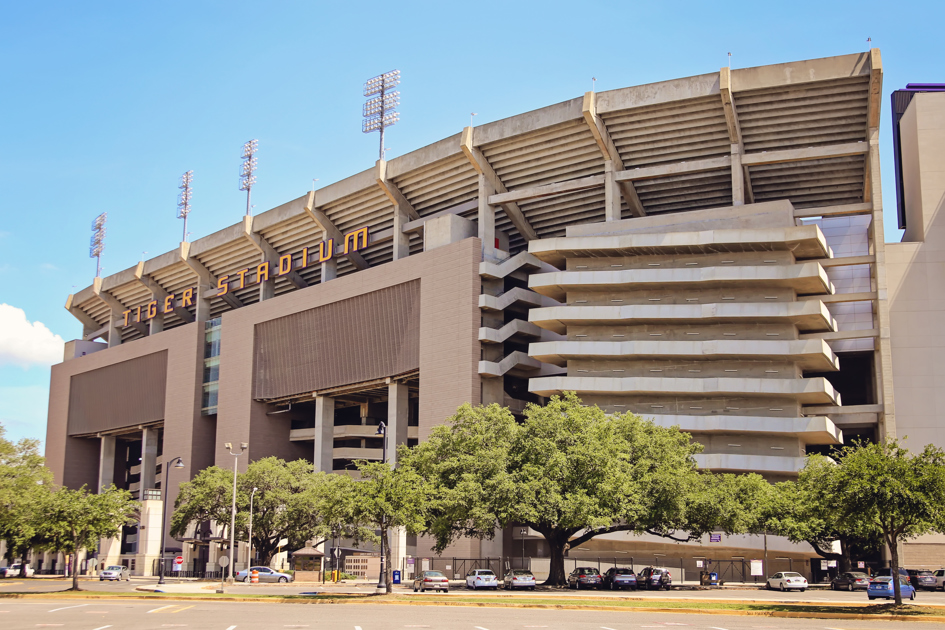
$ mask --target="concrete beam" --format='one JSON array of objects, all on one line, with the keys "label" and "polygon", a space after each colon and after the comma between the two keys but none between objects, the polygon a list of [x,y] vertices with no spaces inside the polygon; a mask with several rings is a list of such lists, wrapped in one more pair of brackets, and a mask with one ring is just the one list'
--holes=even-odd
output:
[{"label": "concrete beam", "polygon": [[[488,185],[496,193],[504,193],[508,191],[481,151],[473,142],[474,127],[465,127],[461,137],[461,149],[477,173],[485,178]],[[536,239],[539,237],[516,203],[512,201],[501,205],[509,218],[526,242]]]},{"label": "concrete beam", "polygon": [[883,73],[880,49],[876,48],[872,48],[869,52],[870,64],[870,79],[867,124],[866,123],[867,130],[879,127],[880,119],[882,96]]},{"label": "concrete beam", "polygon": [[742,136],[733,98],[731,83],[731,69],[727,67],[720,68],[719,88],[728,131],[731,144],[743,144]]},{"label": "concrete beam", "polygon": [[835,340],[860,339],[863,338],[874,338],[879,336],[879,329],[866,329],[864,330],[845,330],[833,332],[807,333],[798,335],[798,339],[812,339]]},{"label": "concrete beam", "polygon": [[720,170],[730,168],[732,164],[732,158],[728,156],[711,158],[666,164],[662,165],[620,171],[615,174],[615,178],[618,182],[643,180],[667,177],[675,175]]},{"label": "concrete beam", "polygon": [[[268,242],[263,236],[258,233],[253,231],[254,217],[250,216],[244,216],[243,221],[243,237],[255,247],[261,254],[262,261],[271,261],[274,265],[278,266],[280,255]],[[308,283],[293,268],[285,277],[297,288],[301,289],[307,287]],[[271,271],[274,275],[275,270]]]},{"label": "concrete beam", "polygon": [[83,327],[83,334],[86,335],[93,331],[98,330],[101,324],[77,306],[74,294],[70,294],[67,298],[65,305],[66,310],[82,323]]},{"label": "concrete beam", "polygon": [[869,150],[869,144],[865,142],[856,142],[805,148],[762,152],[742,155],[742,166],[750,166],[803,161],[828,158],[842,157],[867,154]]},{"label": "concrete beam", "polygon": [[[326,239],[334,239],[334,242],[340,245],[344,242],[342,234],[324,212],[315,206],[315,196],[314,192],[310,192],[304,210],[311,220],[313,220],[325,234]],[[354,266],[360,270],[366,269],[370,267],[358,251],[352,251],[347,254],[347,256]]]},{"label": "concrete beam", "polygon": [[[153,299],[162,304],[168,296],[168,292],[149,276],[144,272],[145,264],[142,260],[135,269],[134,279],[144,286],[151,294]],[[191,312],[181,306],[179,300],[174,300],[173,312],[183,321],[187,323],[191,323],[196,320]],[[152,329],[152,332],[159,332]]]},{"label": "concrete beam", "polygon": [[[109,331],[109,347],[116,345],[112,336],[114,334],[120,338],[120,331],[117,324],[118,319],[123,321],[123,313],[130,308],[106,291],[102,289],[102,278],[96,278],[93,287],[93,292],[97,297],[111,309],[111,327]],[[129,324],[144,336],[148,336],[150,332],[149,326],[142,322],[131,322],[129,319]]]},{"label": "concrete beam", "polygon": [[872,214],[873,210],[873,203],[861,203],[859,204],[846,204],[842,205],[799,209],[794,209],[793,214],[795,218],[841,216],[861,215]]},{"label": "concrete beam", "polygon": [[730,68],[724,66],[720,71],[720,93],[731,145],[732,161],[732,173],[733,205],[743,205],[747,198],[748,203],[754,203],[754,197],[748,168],[742,164],[742,157],[744,153],[744,143],[733,95]]},{"label": "concrete beam", "polygon": [[[205,321],[209,316],[209,301],[211,294],[217,287],[217,278],[198,260],[190,255],[190,242],[181,242],[179,252],[180,259],[198,276],[198,321]],[[242,302],[232,293],[228,293],[220,297],[233,308],[239,308],[243,306]],[[199,305],[199,300],[207,300],[207,312],[203,313]]]},{"label": "concrete beam", "polygon": [[[619,180],[616,176],[619,171],[623,171],[625,167],[621,157],[602,119],[597,115],[596,96],[594,92],[586,92],[583,99],[582,113],[585,120],[602,153],[604,160],[612,164],[612,169],[605,168],[605,175],[608,179],[607,184],[615,183],[634,217],[646,216],[646,212],[631,180],[627,179]],[[606,204],[609,210],[607,220],[619,220],[619,200],[608,199]],[[609,195],[612,189],[610,185],[606,185],[605,193]]]},{"label": "concrete beam", "polygon": [[605,184],[605,175],[596,175],[575,180],[554,183],[547,185],[524,189],[520,189],[489,196],[489,205],[501,205],[511,202],[515,202],[540,198],[600,187]]},{"label": "concrete beam", "polygon": [[876,261],[875,255],[868,255],[839,257],[815,260],[807,260],[804,262],[818,262],[823,267],[827,267],[850,266],[866,264],[874,264]]},{"label": "concrete beam", "polygon": [[409,217],[412,220],[418,220],[420,217],[418,213],[399,189],[392,181],[387,178],[387,162],[379,159],[376,163],[376,180],[378,185],[394,206]]},{"label": "concrete beam", "polygon": [[816,300],[825,303],[857,302],[862,301],[871,301],[877,298],[876,292],[859,292],[855,293],[838,293],[827,295],[816,295],[798,296],[797,301]]}]

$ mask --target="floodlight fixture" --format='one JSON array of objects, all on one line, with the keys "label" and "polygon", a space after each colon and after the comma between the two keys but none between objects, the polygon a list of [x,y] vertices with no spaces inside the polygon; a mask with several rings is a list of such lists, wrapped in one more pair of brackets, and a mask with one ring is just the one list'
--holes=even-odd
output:
[{"label": "floodlight fixture", "polygon": [[256,181],[255,173],[257,165],[257,161],[256,154],[258,150],[258,140],[253,139],[243,144],[242,163],[240,173],[240,184],[239,189],[247,192],[246,215],[249,216],[251,212],[251,190]]},{"label": "floodlight fixture", "polygon": [[94,219],[91,227],[93,234],[90,240],[90,258],[96,258],[96,277],[100,277],[101,273],[101,256],[103,252],[106,233],[107,212],[103,212]]},{"label": "floodlight fixture", "polygon": [[187,224],[188,216],[191,212],[190,203],[192,196],[192,191],[191,187],[193,175],[192,170],[182,174],[181,181],[179,188],[181,192],[178,196],[178,201],[177,205],[178,209],[178,218],[183,220],[183,234],[182,241],[187,241]]},{"label": "floodlight fixture", "polygon": [[364,84],[363,93],[365,97],[375,96],[364,103],[363,112],[362,133],[370,133],[376,131],[380,131],[379,154],[379,159],[385,159],[384,141],[385,137],[385,128],[396,124],[399,120],[399,114],[396,109],[400,102],[400,92],[392,90],[400,83],[400,70],[394,70],[370,79]]}]

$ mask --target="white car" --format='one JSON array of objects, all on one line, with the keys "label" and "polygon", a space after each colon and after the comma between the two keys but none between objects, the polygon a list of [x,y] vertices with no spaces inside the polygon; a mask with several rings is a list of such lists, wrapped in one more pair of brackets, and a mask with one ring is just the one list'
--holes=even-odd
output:
[{"label": "white car", "polygon": [[[3,571],[3,577],[15,578],[20,577],[21,569],[21,563],[14,563],[1,570]],[[26,577],[33,577],[35,572],[33,568],[28,563],[26,566]]]},{"label": "white car", "polygon": [[782,591],[793,589],[797,589],[803,592],[808,588],[808,582],[801,574],[794,572],[780,572],[767,579],[766,588],[770,590],[775,589]]},{"label": "white car", "polygon": [[130,572],[127,567],[118,565],[111,565],[113,566],[108,566],[99,573],[100,581],[108,580],[111,581],[119,581],[123,579],[129,581],[130,581]]},{"label": "white car", "polygon": [[487,588],[498,589],[499,585],[497,578],[493,571],[486,569],[476,569],[470,571],[466,577],[466,586],[471,589],[475,590],[479,588]]}]

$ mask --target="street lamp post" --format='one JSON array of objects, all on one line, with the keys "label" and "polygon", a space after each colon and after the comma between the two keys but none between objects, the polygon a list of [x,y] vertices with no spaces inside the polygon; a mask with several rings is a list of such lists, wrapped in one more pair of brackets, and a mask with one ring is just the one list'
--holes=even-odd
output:
[{"label": "street lamp post", "polygon": [[249,518],[249,556],[248,569],[250,569],[252,564],[253,554],[253,540],[252,536],[253,522],[253,502],[255,493],[259,490],[255,486],[252,491],[251,496]]},{"label": "street lamp post", "polygon": [[522,570],[526,569],[524,561],[525,557],[525,538],[527,534],[528,530],[526,528],[522,528],[520,531],[522,538]]},{"label": "street lamp post", "polygon": [[164,492],[164,499],[162,507],[161,545],[161,550],[159,576],[159,580],[158,584],[165,584],[164,573],[165,547],[165,539],[166,517],[168,494],[169,472],[171,462],[174,462],[174,468],[184,468],[185,466],[180,456],[170,460],[164,464],[165,472],[165,480],[163,488]]},{"label": "street lamp post", "polygon": [[[381,538],[380,561],[380,571],[379,580],[376,589],[376,594],[387,594],[387,585],[385,561],[385,548],[386,530],[384,524],[384,517],[382,514],[381,519]],[[376,434],[382,436],[382,464],[386,464],[387,453],[386,442],[387,425],[382,421],[380,421]]]},{"label": "street lamp post", "polygon": [[237,468],[238,458],[248,447],[248,443],[240,443],[240,453],[233,452],[231,443],[225,443],[224,446],[230,454],[234,456],[234,466],[233,487],[231,513],[230,542],[230,550],[228,568],[229,575],[228,583],[232,585],[234,581],[234,560],[235,538],[236,495],[237,477]]}]

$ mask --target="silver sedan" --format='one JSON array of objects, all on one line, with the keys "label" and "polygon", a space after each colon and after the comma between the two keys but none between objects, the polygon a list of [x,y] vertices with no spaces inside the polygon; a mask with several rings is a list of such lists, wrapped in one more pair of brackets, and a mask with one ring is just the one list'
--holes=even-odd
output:
[{"label": "silver sedan", "polygon": [[258,571],[259,582],[273,582],[286,583],[294,580],[292,575],[278,572],[268,567],[262,566],[254,566],[247,570],[239,571],[236,575],[235,579],[246,583],[251,583],[251,571]]}]

